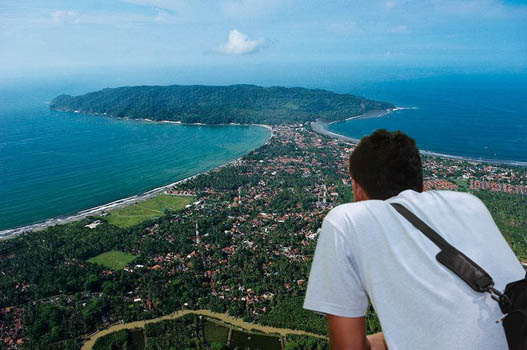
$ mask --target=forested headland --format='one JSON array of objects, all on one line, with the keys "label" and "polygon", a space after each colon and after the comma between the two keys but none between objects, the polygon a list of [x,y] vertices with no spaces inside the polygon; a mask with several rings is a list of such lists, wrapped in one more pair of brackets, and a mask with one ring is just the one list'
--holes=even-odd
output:
[{"label": "forested headland", "polygon": [[172,85],[170,86],[144,86],[109,88],[79,96],[60,95],[53,100],[50,105],[51,110],[99,114],[122,118],[179,121],[185,123],[226,124],[230,123],[251,124],[266,124],[275,125],[320,120],[331,121],[342,120],[374,110],[384,110],[394,108],[390,103],[375,101],[349,94],[341,94],[319,89],[272,87],[265,88],[253,85],[211,86],[192,85],[190,86]]}]

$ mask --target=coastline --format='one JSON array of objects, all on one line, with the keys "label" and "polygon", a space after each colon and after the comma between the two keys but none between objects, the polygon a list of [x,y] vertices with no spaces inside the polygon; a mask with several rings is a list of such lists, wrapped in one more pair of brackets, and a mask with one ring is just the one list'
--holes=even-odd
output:
[{"label": "coastline", "polygon": [[264,128],[268,130],[272,133],[273,131],[272,126],[265,124],[258,124],[254,123],[252,124],[230,123],[213,124],[197,123],[183,123],[179,121],[161,120],[153,120],[146,118],[139,118],[135,119],[123,118],[112,117],[113,119],[117,119],[133,121],[135,120],[137,121],[155,123],[174,124],[178,125],[197,126],[205,126],[209,127],[222,126],[256,126]]},{"label": "coastline", "polygon": [[[329,131],[329,126],[334,123],[361,118],[372,118],[381,117],[398,110],[409,109],[414,109],[412,108],[405,108],[397,107],[392,109],[372,111],[360,115],[337,121],[327,122],[322,120],[318,120],[315,122],[311,122],[311,126],[313,130],[321,134],[355,144],[357,144],[360,140]],[[427,156],[458,160],[479,163],[486,163],[494,165],[502,165],[514,167],[527,167],[527,162],[521,161],[500,160],[492,159],[481,159],[464,156],[447,154],[425,150],[420,150],[420,153]]]},{"label": "coastline", "polygon": [[318,119],[314,122],[311,122],[311,126],[313,130],[321,134],[331,137],[340,139],[344,141],[350,142],[356,144],[361,140],[339,134],[329,131],[329,125],[336,123],[355,119],[366,118],[374,118],[381,117],[398,110],[408,109],[401,107],[396,107],[384,110],[375,110],[369,111],[359,115],[350,117],[345,119],[328,122]]},{"label": "coastline", "polygon": [[[239,161],[244,156],[242,156],[209,170],[195,174],[172,183],[155,188],[148,191],[79,211],[73,214],[54,217],[34,223],[8,229],[0,230],[0,240],[12,238],[24,233],[43,230],[52,226],[69,223],[82,220],[89,216],[96,216],[106,211],[126,207],[151,198],[162,193],[167,189],[190,180],[202,174],[208,173]],[[310,123],[313,130],[320,134],[354,144],[357,144],[360,140],[329,131],[329,126],[334,123],[361,118],[375,118],[384,116],[395,111],[413,108],[396,107],[391,109],[381,110],[375,110],[341,120],[327,122],[322,120],[318,120]],[[116,119],[152,123],[158,123],[182,125],[197,126],[256,126],[264,128],[270,131],[269,137],[264,144],[246,153],[251,152],[269,143],[274,135],[272,126],[264,124],[247,124],[233,123],[215,124],[193,123],[183,123],[179,121],[161,120],[154,120],[146,118],[139,118],[135,119],[114,117],[110,115],[95,113],[90,113],[80,112],[88,115]],[[479,163],[485,163],[497,165],[527,167],[527,162],[515,161],[505,161],[486,159],[479,159],[455,155],[444,154],[425,150],[420,150],[421,155]],[[60,112],[79,113],[78,111],[58,111]]]},{"label": "coastline", "polygon": [[[75,214],[55,217],[31,224],[0,231],[0,240],[11,238],[26,232],[30,232],[39,231],[52,226],[69,223],[87,218],[89,216],[95,216],[107,211],[129,206],[153,197],[163,192],[170,187],[183,183],[203,173],[199,173],[194,175],[177,181],[173,183],[158,187],[143,193],[120,199],[80,211]],[[218,169],[240,159],[237,159],[210,170]]]},{"label": "coastline", "polygon": [[206,126],[210,127],[219,126],[257,126],[265,128],[269,130],[272,134],[273,130],[271,125],[254,123],[250,124],[234,123],[227,123],[209,124],[197,122],[195,123],[185,123],[180,121],[170,120],[155,120],[147,118],[138,118],[118,117],[105,113],[98,113],[88,112],[77,110],[55,109],[51,110],[56,112],[71,113],[79,113],[90,116],[103,117],[120,120],[135,121],[141,122],[158,123],[171,124],[193,126]]},{"label": "coastline", "polygon": [[[208,173],[229,165],[234,164],[247,154],[255,150],[268,144],[274,135],[272,126],[264,124],[217,124],[211,125],[199,123],[183,123],[171,121],[156,121],[145,118],[140,119],[114,118],[125,120],[136,120],[140,122],[169,123],[182,125],[205,126],[256,126],[264,128],[270,131],[269,137],[263,144],[256,148],[250,150],[242,156],[228,162],[206,171],[200,172],[172,183],[157,187],[142,193],[120,199],[82,210],[70,215],[66,215],[58,216],[30,224],[3,230],[0,230],[0,241],[3,240],[13,238],[21,234],[28,232],[40,231],[52,226],[64,224],[82,220],[90,216],[96,216],[110,210],[126,207],[151,198],[163,193],[163,192],[172,187],[190,180],[200,175]],[[99,114],[98,116],[107,117]]]}]

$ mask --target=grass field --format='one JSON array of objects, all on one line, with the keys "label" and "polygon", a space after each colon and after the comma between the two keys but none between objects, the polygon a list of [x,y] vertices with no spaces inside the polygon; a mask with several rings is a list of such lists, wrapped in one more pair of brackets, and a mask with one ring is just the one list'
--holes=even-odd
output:
[{"label": "grass field", "polygon": [[110,224],[124,228],[128,228],[146,220],[162,216],[165,209],[176,210],[182,209],[187,205],[194,201],[194,197],[190,196],[159,195],[155,197],[130,206],[114,210],[105,218],[108,222]]},{"label": "grass field", "polygon": [[110,251],[98,255],[87,260],[89,262],[97,264],[104,266],[113,270],[120,270],[124,268],[128,264],[133,261],[137,257],[131,254],[118,251]]}]

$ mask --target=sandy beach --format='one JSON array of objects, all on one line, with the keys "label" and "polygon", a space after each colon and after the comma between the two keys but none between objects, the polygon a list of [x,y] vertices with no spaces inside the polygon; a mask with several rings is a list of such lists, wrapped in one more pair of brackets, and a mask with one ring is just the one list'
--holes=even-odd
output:
[{"label": "sandy beach", "polygon": [[319,133],[333,138],[337,138],[342,140],[345,141],[353,143],[357,143],[360,141],[357,139],[351,138],[340,134],[334,133],[328,130],[328,126],[331,124],[324,121],[318,120],[315,122],[311,122],[311,126],[313,130]]},{"label": "sandy beach", "polygon": [[[201,174],[202,173],[197,174],[170,184],[153,189],[144,193],[121,199],[114,201],[95,207],[83,210],[72,215],[52,218],[44,221],[20,227],[0,231],[0,240],[14,237],[25,232],[42,230],[48,227],[72,222],[81,220],[89,216],[98,216],[108,211],[132,205],[138,202],[146,200],[164,192],[167,189],[187,181]],[[223,167],[240,159],[238,159],[222,165]]]},{"label": "sandy beach", "polygon": [[[126,207],[151,198],[161,194],[168,189],[175,186],[190,180],[200,175],[214,171],[228,165],[238,162],[242,157],[237,158],[210,170],[193,175],[169,184],[158,187],[143,193],[120,199],[94,207],[83,210],[71,215],[60,216],[51,218],[40,222],[4,230],[0,230],[0,240],[12,238],[23,233],[28,232],[39,231],[55,225],[59,225],[82,220],[89,216],[97,216],[109,211],[120,208]],[[270,131],[270,136],[262,146],[268,144],[274,135],[272,127],[268,125],[260,124],[251,124],[239,126],[256,126],[265,128]],[[183,123],[175,121],[154,121],[146,118],[136,120],[145,122],[182,124]],[[183,124],[184,125],[202,125],[200,124]],[[221,124],[225,126],[230,124]]]},{"label": "sandy beach", "polygon": [[[129,197],[120,199],[91,208],[83,210],[71,215],[55,217],[36,223],[4,230],[0,231],[0,240],[11,238],[26,232],[43,230],[48,227],[72,222],[82,220],[89,216],[98,216],[105,212],[135,204],[153,197],[162,193],[167,189],[194,178],[202,173],[198,173],[194,175],[160,187]],[[520,166],[524,167],[527,166],[527,162],[474,159],[460,156],[438,153],[425,150],[421,150],[421,154],[429,156],[460,160],[479,163],[486,163],[500,165]],[[329,122],[319,120],[310,123],[313,130],[321,134],[355,144],[359,142],[359,140],[329,131],[328,128],[331,124],[343,121],[335,121]],[[375,118],[384,116],[392,112],[407,108],[398,107],[391,109],[370,111],[363,114],[345,119],[349,120],[361,118]],[[241,126],[256,126],[265,128],[270,131],[270,135],[264,145],[268,143],[273,136],[273,129],[270,125],[260,124],[219,124],[210,126],[238,125]],[[162,123],[184,125],[204,125],[199,123],[189,124],[182,123],[179,121],[172,121],[164,120],[156,121],[146,118],[133,120],[149,123]],[[241,157],[234,160],[203,173],[207,173],[236,162],[241,159]],[[100,114],[93,114],[97,116],[110,117]]]},{"label": "sandy beach", "polygon": [[[479,159],[461,156],[446,154],[424,150],[419,150],[422,155],[472,162],[477,163],[486,163],[496,165],[518,166],[523,167],[527,167],[527,162],[485,159]],[[331,124],[344,121],[344,120],[328,122],[320,120],[315,121],[317,122],[311,122],[311,126],[313,130],[321,134],[355,144],[359,142],[360,140],[332,132],[328,129]],[[372,111],[356,116],[345,119],[346,120],[350,120],[362,118],[374,118],[381,117],[398,110],[409,109],[416,109],[414,108],[397,107],[393,109]]]},{"label": "sandy beach", "polygon": [[362,118],[376,118],[384,116],[394,111],[406,109],[402,107],[396,107],[392,109],[380,110],[375,110],[369,111],[359,115],[350,117],[343,120],[340,120],[328,122],[322,120],[318,120],[315,122],[311,122],[311,126],[313,130],[317,132],[325,135],[331,137],[341,139],[341,140],[353,143],[358,143],[360,140],[352,138],[346,136],[329,131],[328,127],[332,124],[345,121]]}]

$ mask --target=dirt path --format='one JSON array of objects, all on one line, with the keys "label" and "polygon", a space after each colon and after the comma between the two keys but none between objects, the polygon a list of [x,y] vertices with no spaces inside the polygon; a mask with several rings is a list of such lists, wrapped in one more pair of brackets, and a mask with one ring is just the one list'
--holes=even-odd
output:
[{"label": "dirt path", "polygon": [[251,323],[243,321],[242,319],[236,318],[224,313],[217,313],[204,309],[199,310],[183,310],[164,316],[158,318],[121,324],[117,324],[94,334],[88,339],[82,347],[82,350],[92,350],[92,348],[98,338],[114,332],[125,329],[144,328],[146,324],[154,323],[166,320],[179,318],[188,314],[196,314],[218,319],[227,324],[241,328],[245,330],[258,330],[268,334],[278,334],[282,336],[285,336],[289,334],[296,335],[305,335],[320,338],[326,338],[325,336],[300,330],[287,329],[283,328],[278,328]]}]

